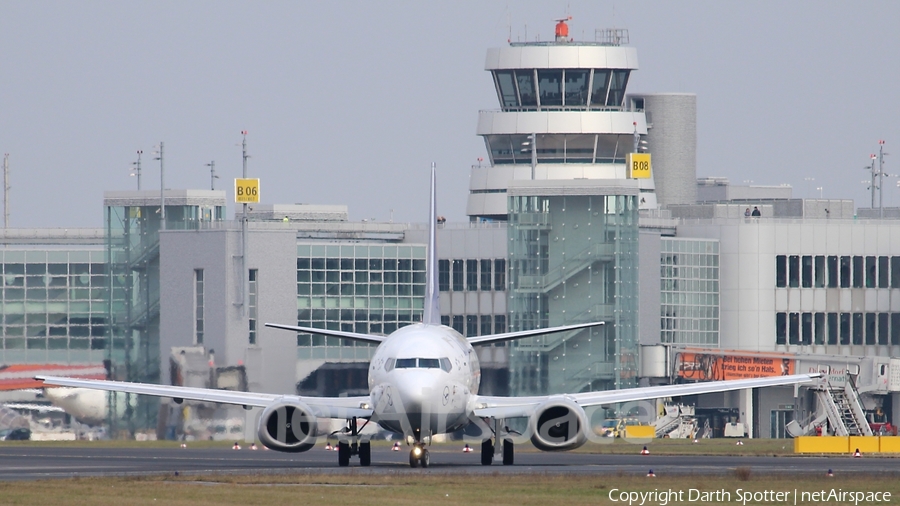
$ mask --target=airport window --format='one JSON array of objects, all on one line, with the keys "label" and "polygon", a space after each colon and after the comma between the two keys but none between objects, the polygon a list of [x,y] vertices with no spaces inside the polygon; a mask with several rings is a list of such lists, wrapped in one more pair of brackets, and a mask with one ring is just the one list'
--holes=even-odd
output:
[{"label": "airport window", "polygon": [[610,72],[608,70],[594,69],[592,78],[590,102],[592,106],[597,106],[602,107],[606,105],[607,91]]},{"label": "airport window", "polygon": [[900,256],[891,256],[890,259],[890,288],[900,288]]},{"label": "airport window", "polygon": [[471,291],[478,291],[478,260],[470,259],[465,261],[466,267],[466,290]]},{"label": "airport window", "polygon": [[194,345],[203,345],[204,329],[204,273],[203,269],[195,269],[194,273],[195,289],[195,326]]},{"label": "airport window", "polygon": [[801,323],[802,329],[801,340],[800,344],[805,345],[812,344],[813,324],[813,313],[802,313],[801,318]]},{"label": "airport window", "polygon": [[851,257],[847,256],[840,256],[840,288],[849,288],[851,285]]},{"label": "airport window", "polygon": [[607,102],[607,106],[612,106],[619,107],[623,102],[624,94],[629,76],[629,70],[623,70],[612,70],[613,75],[610,83],[609,94]]},{"label": "airport window", "polygon": [[540,102],[540,107],[553,106],[562,106],[562,94],[561,90],[562,74],[561,70],[546,69],[537,70],[538,78]]},{"label": "airport window", "polygon": [[802,256],[801,261],[802,287],[809,288],[813,286],[813,260],[812,256]]},{"label": "airport window", "polygon": [[478,335],[478,322],[477,315],[466,315],[466,332],[465,336],[470,337]]},{"label": "airport window", "polygon": [[457,331],[458,333],[463,334],[464,328],[464,320],[463,316],[459,315],[454,315],[452,318],[452,325],[453,329]]},{"label": "airport window", "polygon": [[825,286],[825,277],[826,273],[825,264],[825,256],[815,256],[814,259],[814,286],[820,288]]},{"label": "airport window", "polygon": [[248,295],[248,299],[247,303],[249,319],[249,344],[255,345],[257,341],[257,300],[258,294],[257,269],[250,269],[249,272]]},{"label": "airport window", "polygon": [[776,345],[782,345],[786,344],[787,328],[787,322],[786,313],[780,312],[776,314]]},{"label": "airport window", "polygon": [[452,265],[452,291],[463,291],[464,287],[464,260],[453,260]]},{"label": "airport window", "polygon": [[849,345],[851,342],[851,317],[850,313],[840,313],[840,345]]},{"label": "airport window", "polygon": [[866,256],[865,259],[865,267],[866,271],[865,280],[865,286],[868,288],[872,288],[876,287],[876,257],[872,256]]},{"label": "airport window", "polygon": [[792,255],[788,258],[789,274],[789,280],[788,282],[790,287],[800,287],[800,257],[796,255]]},{"label": "airport window", "polygon": [[513,71],[509,70],[499,70],[495,72],[497,87],[500,97],[500,101],[504,107],[514,107],[518,105],[517,95],[513,75]]},{"label": "airport window", "polygon": [[787,286],[786,268],[786,264],[787,258],[785,255],[777,255],[776,258],[776,287],[782,288]]},{"label": "airport window", "polygon": [[588,86],[588,81],[589,71],[585,70],[577,70],[569,69],[565,71],[565,105],[570,106],[582,106],[586,105]]},{"label": "airport window", "polygon": [[863,257],[859,256],[852,256],[852,271],[853,279],[852,283],[854,288],[861,288],[865,286],[864,273],[864,261]]},{"label": "airport window", "polygon": [[834,288],[838,287],[839,281],[838,256],[828,256],[826,261],[827,265],[827,287]]},{"label": "airport window", "polygon": [[537,106],[537,98],[534,83],[534,70],[528,69],[524,70],[516,70],[515,73],[519,93],[522,106],[529,107]]},{"label": "airport window", "polygon": [[492,315],[482,315],[480,323],[480,335],[490,335],[492,332]]},{"label": "airport window", "polygon": [[506,290],[506,259],[494,259],[494,291],[502,291]]},{"label": "airport window", "polygon": [[890,314],[888,313],[878,313],[878,345],[889,345],[890,324],[889,320]]},{"label": "airport window", "polygon": [[857,345],[862,345],[863,343],[864,333],[865,329],[863,313],[853,313],[852,318],[853,318],[852,327],[852,344]]},{"label": "airport window", "polygon": [[439,274],[438,279],[439,287],[439,291],[449,291],[450,287],[450,260],[438,260],[438,268]]},{"label": "airport window", "polygon": [[837,345],[838,343],[839,326],[838,323],[838,313],[827,313],[827,337],[828,335],[827,343],[830,345]]},{"label": "airport window", "polygon": [[506,321],[506,315],[495,315],[494,320],[494,333],[503,333],[507,332]]},{"label": "airport window", "polygon": [[800,343],[800,317],[799,313],[789,313],[789,331],[788,335],[789,339],[789,344],[796,345]]},{"label": "airport window", "polygon": [[825,344],[825,313],[815,313],[814,343],[820,345]]},{"label": "airport window", "polygon": [[876,318],[877,318],[875,313],[865,313],[865,344],[870,345],[876,344]]},{"label": "airport window", "polygon": [[884,256],[880,256],[878,259],[878,288],[888,288],[890,279],[889,262],[889,257]]},{"label": "airport window", "polygon": [[484,260],[480,260],[480,268],[481,270],[480,275],[481,291],[492,291],[492,261],[483,259]]},{"label": "airport window", "polygon": [[890,320],[891,336],[890,341],[892,345],[900,345],[900,313],[890,313]]},{"label": "airport window", "polygon": [[441,318],[441,325],[449,327],[450,325],[450,316],[448,315],[441,315],[440,320]]}]

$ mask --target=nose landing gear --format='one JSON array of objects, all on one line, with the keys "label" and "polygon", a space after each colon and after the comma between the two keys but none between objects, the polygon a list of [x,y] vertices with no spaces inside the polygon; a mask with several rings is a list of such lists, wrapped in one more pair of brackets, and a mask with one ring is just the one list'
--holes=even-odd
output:
[{"label": "nose landing gear", "polygon": [[410,467],[414,468],[421,464],[421,467],[426,468],[430,466],[430,455],[427,449],[420,443],[416,443],[410,452],[409,459]]}]

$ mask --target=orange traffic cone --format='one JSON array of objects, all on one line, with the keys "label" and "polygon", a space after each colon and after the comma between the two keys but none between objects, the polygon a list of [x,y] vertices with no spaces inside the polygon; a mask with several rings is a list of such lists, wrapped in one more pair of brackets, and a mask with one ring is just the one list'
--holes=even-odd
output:
[{"label": "orange traffic cone", "polygon": [[857,448],[854,453],[853,456],[855,458],[861,458],[862,456],[860,450]]},{"label": "orange traffic cone", "polygon": [[399,451],[400,449],[400,443],[396,441],[392,448],[392,451]]},{"label": "orange traffic cone", "polygon": [[644,446],[640,453],[642,455],[649,455],[650,453],[646,446]]},{"label": "orange traffic cone", "polygon": [[647,477],[657,477],[651,468],[648,472]]},{"label": "orange traffic cone", "polygon": [[828,469],[827,474],[826,472],[826,477],[834,477],[834,475],[832,469]]},{"label": "orange traffic cone", "polygon": [[465,453],[467,453],[472,452],[472,448],[467,444],[466,443],[462,451]]}]

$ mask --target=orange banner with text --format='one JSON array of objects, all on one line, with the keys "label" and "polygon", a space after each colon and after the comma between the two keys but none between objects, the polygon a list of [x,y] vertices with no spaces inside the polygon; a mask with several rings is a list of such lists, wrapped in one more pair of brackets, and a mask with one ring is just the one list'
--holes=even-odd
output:
[{"label": "orange banner with text", "polygon": [[792,357],[781,355],[745,353],[738,352],[728,353],[705,353],[701,351],[678,351],[675,356],[675,371],[677,376],[685,379],[702,381],[719,380],[747,379],[791,375],[795,373],[795,361]]}]

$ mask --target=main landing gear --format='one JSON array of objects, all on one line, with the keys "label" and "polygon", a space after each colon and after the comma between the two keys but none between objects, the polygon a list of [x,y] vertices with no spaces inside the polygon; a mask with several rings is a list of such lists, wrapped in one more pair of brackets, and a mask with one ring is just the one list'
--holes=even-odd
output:
[{"label": "main landing gear", "polygon": [[[495,440],[500,441],[502,446],[501,451],[502,461],[503,465],[514,465],[514,445],[512,440],[508,437],[501,436],[498,419],[494,419],[492,430],[495,436],[494,440],[489,439],[482,441],[481,456],[481,464],[487,466],[492,465],[495,454]],[[503,428],[507,436],[512,432],[509,428]]]},{"label": "main landing gear", "polygon": [[421,464],[421,467],[426,468],[430,467],[430,456],[429,452],[422,443],[415,443],[411,451],[410,450],[409,461],[410,467],[414,468]]},{"label": "main landing gear", "polygon": [[371,444],[368,440],[362,441],[360,437],[360,432],[368,423],[368,419],[361,429],[357,425],[357,418],[354,417],[347,420],[349,426],[339,431],[341,434],[338,446],[338,460],[339,466],[344,467],[349,466],[351,456],[357,455],[359,457],[360,465],[365,467],[371,465]]}]

